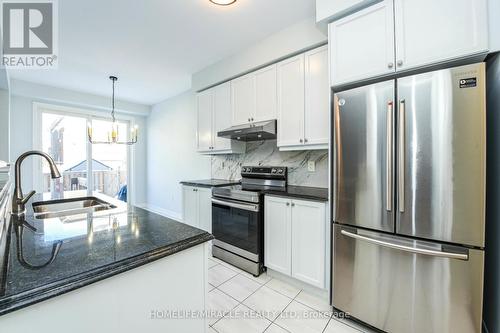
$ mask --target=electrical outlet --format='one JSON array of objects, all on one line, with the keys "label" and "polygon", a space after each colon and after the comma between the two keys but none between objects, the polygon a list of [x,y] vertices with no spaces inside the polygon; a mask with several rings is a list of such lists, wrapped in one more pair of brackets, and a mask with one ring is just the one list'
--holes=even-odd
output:
[{"label": "electrical outlet", "polygon": [[315,172],[315,161],[308,161],[308,171],[311,172]]}]

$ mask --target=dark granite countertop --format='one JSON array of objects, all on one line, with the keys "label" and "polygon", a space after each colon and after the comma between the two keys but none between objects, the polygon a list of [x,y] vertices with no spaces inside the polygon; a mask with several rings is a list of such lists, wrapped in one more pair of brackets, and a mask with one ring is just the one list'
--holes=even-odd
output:
[{"label": "dark granite countertop", "polygon": [[[11,216],[6,239],[6,250],[0,253],[0,268],[3,261],[5,269],[0,270],[0,316],[7,313],[84,286],[178,252],[212,239],[212,235],[204,231],[113,199],[107,198],[103,199],[118,207],[110,210],[63,217],[40,219],[34,219],[31,199],[26,206],[28,210],[24,220]],[[34,195],[33,202],[42,200],[41,195]],[[75,196],[66,193],[66,197]]]},{"label": "dark granite countertop", "polygon": [[289,197],[308,200],[320,201],[324,201],[324,202],[328,201],[328,188],[307,187],[301,186],[297,186],[289,185],[283,190],[264,190],[265,194],[273,195],[274,196]]},{"label": "dark granite countertop", "polygon": [[179,182],[183,185],[202,187],[208,187],[206,188],[215,187],[219,187],[235,185],[240,183],[240,181],[236,180],[211,179],[207,179],[205,180],[201,180],[185,181]]}]

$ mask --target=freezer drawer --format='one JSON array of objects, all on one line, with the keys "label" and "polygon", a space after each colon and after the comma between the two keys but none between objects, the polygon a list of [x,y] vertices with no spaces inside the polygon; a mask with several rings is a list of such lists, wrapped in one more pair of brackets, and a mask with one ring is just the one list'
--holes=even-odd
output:
[{"label": "freezer drawer", "polygon": [[347,312],[352,316],[384,331],[394,333],[448,332],[459,333],[481,332],[484,251],[415,240],[335,225],[333,229],[334,237],[333,274],[332,282],[333,306],[340,310]]}]

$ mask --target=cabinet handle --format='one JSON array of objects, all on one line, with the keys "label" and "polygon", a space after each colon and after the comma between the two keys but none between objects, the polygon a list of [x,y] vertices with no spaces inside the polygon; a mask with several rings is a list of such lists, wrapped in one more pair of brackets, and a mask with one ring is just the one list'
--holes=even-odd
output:
[{"label": "cabinet handle", "polygon": [[403,60],[398,60],[397,63],[397,64],[400,68],[403,64]]},{"label": "cabinet handle", "polygon": [[299,142],[302,143],[303,143],[303,139],[300,139]]},{"label": "cabinet handle", "polygon": [[254,118],[251,118],[251,121],[254,121]]},{"label": "cabinet handle", "polygon": [[293,203],[290,205],[293,207],[296,205]]},{"label": "cabinet handle", "polygon": [[304,142],[307,143],[308,141],[307,137],[306,139],[305,137]]},{"label": "cabinet handle", "polygon": [[251,118],[248,118],[248,122],[252,121],[251,120]]},{"label": "cabinet handle", "polygon": [[286,206],[290,206],[290,203],[288,202],[287,201]]},{"label": "cabinet handle", "polygon": [[389,62],[388,64],[388,68],[393,68],[394,67],[394,63],[393,62]]}]

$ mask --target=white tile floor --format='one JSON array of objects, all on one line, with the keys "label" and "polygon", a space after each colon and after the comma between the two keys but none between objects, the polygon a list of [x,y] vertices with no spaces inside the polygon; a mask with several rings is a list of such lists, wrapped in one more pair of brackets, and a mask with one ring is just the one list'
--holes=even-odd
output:
[{"label": "white tile floor", "polygon": [[215,258],[209,258],[209,272],[208,276],[210,286],[208,308],[216,314],[209,321],[210,333],[306,333],[349,333],[372,332],[349,320],[335,318],[332,314],[332,310],[326,301],[314,295],[290,285],[280,280],[270,277],[265,273],[257,278],[237,268]]}]

